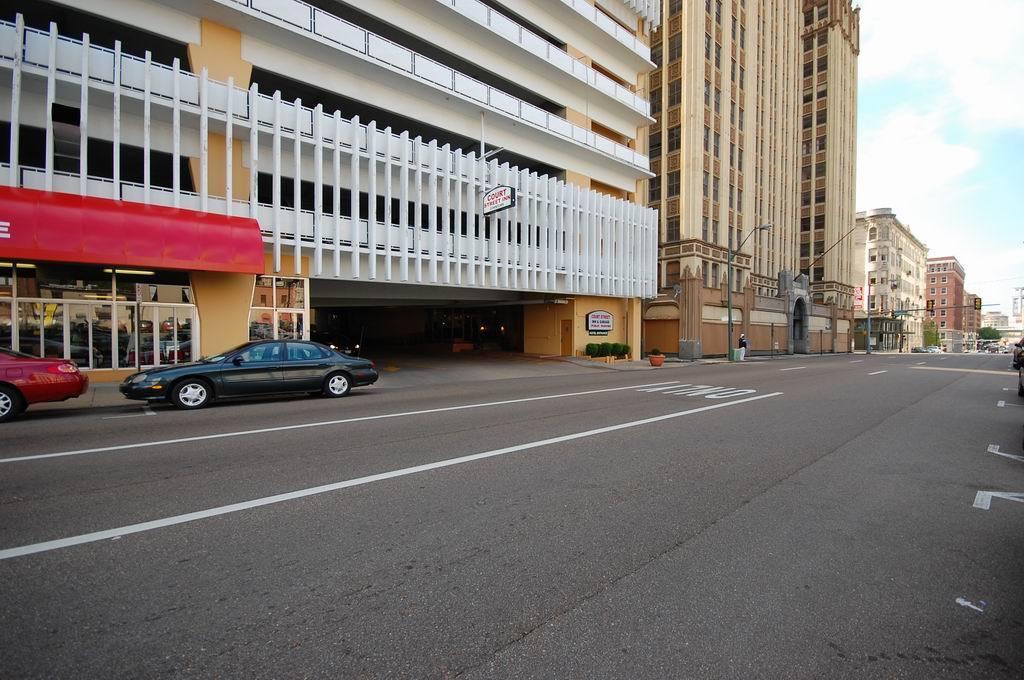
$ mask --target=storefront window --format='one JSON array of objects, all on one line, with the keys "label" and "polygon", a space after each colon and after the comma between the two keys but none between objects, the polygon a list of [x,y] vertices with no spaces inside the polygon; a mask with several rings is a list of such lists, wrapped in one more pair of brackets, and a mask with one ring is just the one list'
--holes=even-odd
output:
[{"label": "storefront window", "polygon": [[12,263],[0,263],[0,298],[13,296],[14,289],[13,268]]},{"label": "storefront window", "polygon": [[306,319],[308,314],[307,301],[308,279],[265,276],[258,276],[255,281],[249,325],[249,340],[276,339],[307,339]]},{"label": "storefront window", "polygon": [[83,369],[125,368],[192,361],[195,357],[192,344],[196,314],[187,273],[146,271],[58,264],[0,263],[0,346],[16,349],[36,356],[72,359]]}]

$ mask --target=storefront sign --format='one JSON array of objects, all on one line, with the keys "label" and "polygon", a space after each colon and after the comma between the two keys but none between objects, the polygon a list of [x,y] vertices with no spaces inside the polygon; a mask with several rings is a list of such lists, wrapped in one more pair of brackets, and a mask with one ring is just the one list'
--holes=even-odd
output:
[{"label": "storefront sign", "polygon": [[854,294],[854,309],[864,309],[864,287],[860,286],[856,286]]},{"label": "storefront sign", "polygon": [[590,312],[586,316],[586,329],[590,335],[607,335],[613,328],[613,315],[609,312],[601,310],[595,310]]},{"label": "storefront sign", "polygon": [[0,238],[7,239],[11,238],[10,229],[10,222],[0,222]]},{"label": "storefront sign", "polygon": [[483,197],[483,213],[485,216],[498,211],[516,206],[516,195],[515,188],[504,185],[500,185],[488,190]]}]

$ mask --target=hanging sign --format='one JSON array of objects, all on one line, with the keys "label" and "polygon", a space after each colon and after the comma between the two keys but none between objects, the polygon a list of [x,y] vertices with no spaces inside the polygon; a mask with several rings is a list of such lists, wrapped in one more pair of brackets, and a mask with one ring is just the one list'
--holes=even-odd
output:
[{"label": "hanging sign", "polygon": [[586,329],[590,335],[607,335],[613,328],[613,316],[610,312],[602,310],[595,310],[586,314]]},{"label": "hanging sign", "polygon": [[514,187],[503,185],[499,185],[485,192],[483,196],[483,213],[485,216],[498,211],[516,206],[516,192]]}]

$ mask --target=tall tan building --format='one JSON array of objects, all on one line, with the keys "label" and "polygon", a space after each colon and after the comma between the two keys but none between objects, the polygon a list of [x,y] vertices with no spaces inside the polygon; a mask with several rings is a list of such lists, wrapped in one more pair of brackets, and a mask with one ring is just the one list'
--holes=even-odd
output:
[{"label": "tall tan building", "polygon": [[856,213],[856,231],[849,238],[855,250],[851,260],[855,287],[856,349],[864,349],[867,335],[867,314],[872,318],[872,348],[885,351],[906,351],[924,345],[923,330],[927,281],[927,246],[912,233],[908,225],[904,225],[889,207]]},{"label": "tall tan building", "polygon": [[[852,300],[851,244],[842,243],[812,268],[813,283],[798,279],[780,289],[780,272],[800,273],[811,264],[811,246],[822,252],[853,228],[856,82],[859,11],[851,9],[849,0],[811,3],[798,0],[669,0],[661,27],[652,33],[652,59],[658,67],[650,73],[648,87],[656,122],[649,127],[652,180],[648,181],[647,204],[660,210],[659,297],[645,311],[646,346],[674,352],[679,341],[691,342],[702,354],[725,354],[728,248],[734,246],[734,333],[754,332],[754,348],[798,351],[814,342],[845,351]],[[797,309],[795,299],[804,296],[809,309]],[[812,203],[802,207],[802,190],[809,193]],[[813,71],[804,79],[805,62],[811,61]],[[776,299],[790,295],[782,309]],[[809,256],[801,260],[802,242]],[[813,124],[804,128],[809,112]]]},{"label": "tall tan building", "polygon": [[851,8],[849,0],[804,0],[801,23],[802,51],[802,88],[800,216],[801,270],[809,275],[814,298],[819,301],[834,302],[845,308],[851,306],[853,257],[854,249],[852,240],[844,237],[854,228],[855,214],[857,65],[859,50],[859,10]]}]

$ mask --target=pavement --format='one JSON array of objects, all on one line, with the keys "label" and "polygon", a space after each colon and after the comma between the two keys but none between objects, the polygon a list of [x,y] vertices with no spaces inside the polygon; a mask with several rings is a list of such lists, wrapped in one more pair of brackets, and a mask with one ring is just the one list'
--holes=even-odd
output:
[{"label": "pavement", "polygon": [[635,372],[567,366],[566,372],[491,380],[440,381],[355,391],[346,399],[265,399],[182,413],[158,404],[150,416],[108,417],[96,411],[33,410],[3,429],[0,456],[0,665],[6,677],[67,677],[668,678],[1014,678],[1024,663],[1024,541],[1023,404],[1005,357],[980,355],[829,355]]}]

